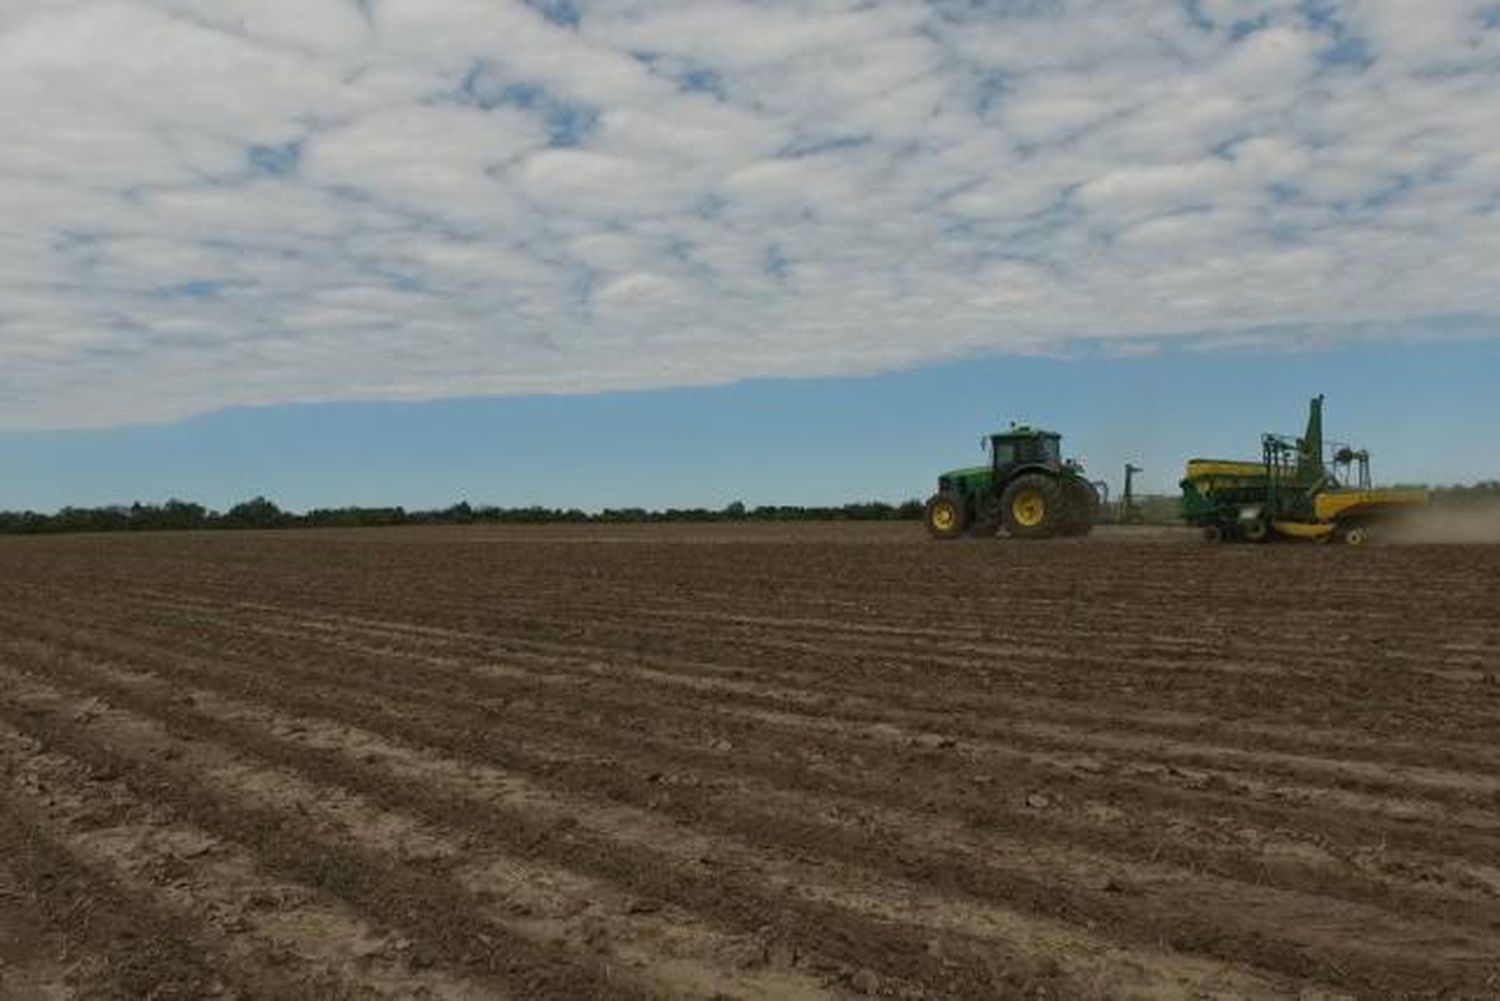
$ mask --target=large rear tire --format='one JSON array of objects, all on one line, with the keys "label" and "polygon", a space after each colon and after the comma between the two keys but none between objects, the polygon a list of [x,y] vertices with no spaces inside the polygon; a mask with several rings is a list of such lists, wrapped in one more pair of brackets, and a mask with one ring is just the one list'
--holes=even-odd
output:
[{"label": "large rear tire", "polygon": [[1040,473],[1032,473],[1019,476],[1008,485],[1002,495],[1001,512],[1004,526],[1010,536],[1023,539],[1044,539],[1059,533],[1068,520],[1067,504],[1062,488],[1054,478]]},{"label": "large rear tire", "polygon": [[956,539],[963,535],[967,522],[967,508],[962,498],[949,492],[941,492],[928,499],[924,513],[924,523],[930,536],[934,539],[945,541]]},{"label": "large rear tire", "polygon": [[1064,485],[1064,491],[1068,506],[1068,516],[1066,524],[1060,534],[1072,536],[1087,536],[1098,520],[1102,505],[1096,488],[1090,483],[1081,479],[1068,479]]}]

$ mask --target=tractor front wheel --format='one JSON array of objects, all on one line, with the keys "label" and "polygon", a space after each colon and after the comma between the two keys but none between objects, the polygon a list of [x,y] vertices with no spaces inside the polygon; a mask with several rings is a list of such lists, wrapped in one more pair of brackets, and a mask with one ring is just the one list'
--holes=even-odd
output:
[{"label": "tractor front wheel", "polygon": [[924,522],[930,537],[941,540],[957,539],[963,534],[967,521],[965,504],[961,498],[949,493],[943,492],[935,495],[929,499],[925,507]]},{"label": "tractor front wheel", "polygon": [[1009,536],[1025,539],[1048,538],[1055,534],[1065,525],[1067,518],[1067,506],[1060,485],[1052,478],[1043,474],[1033,473],[1017,477],[1005,490],[1002,496],[1001,512],[1004,525]]}]

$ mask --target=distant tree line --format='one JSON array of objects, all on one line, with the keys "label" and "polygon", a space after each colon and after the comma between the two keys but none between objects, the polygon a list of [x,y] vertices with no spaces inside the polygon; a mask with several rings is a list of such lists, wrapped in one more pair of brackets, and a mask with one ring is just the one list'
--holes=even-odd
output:
[{"label": "distant tree line", "polygon": [[[898,504],[873,501],[831,506],[770,505],[751,508],[736,500],[722,508],[608,508],[592,513],[575,508],[474,506],[464,501],[442,509],[408,510],[402,507],[364,507],[318,508],[299,514],[284,510],[267,498],[257,497],[220,512],[195,503],[173,500],[160,504],[139,503],[91,508],[67,507],[52,514],[0,511],[0,535],[108,532],[331,528],[482,524],[601,524],[758,521],[920,521],[924,504],[915,498]],[[1465,485],[1430,488],[1434,505],[1467,507],[1500,504],[1500,479]],[[1146,494],[1138,499],[1138,507],[1145,523],[1168,524],[1179,521],[1176,497]],[[1113,520],[1119,505],[1107,505],[1102,521]]]},{"label": "distant tree line", "polygon": [[1456,507],[1489,506],[1500,502],[1500,480],[1488,480],[1469,485],[1458,485],[1433,489],[1431,493],[1433,502]]},{"label": "distant tree line", "polygon": [[268,498],[258,497],[219,512],[198,504],[173,499],[161,504],[138,503],[91,508],[67,507],[51,514],[0,511],[0,534],[61,534],[68,533],[373,527],[480,524],[592,524],[804,520],[871,521],[917,520],[922,516],[923,504],[913,499],[896,505],[875,501],[832,506],[762,506],[750,508],[737,500],[721,509],[695,508],[622,508],[588,512],[575,508],[474,506],[464,501],[441,509],[407,511],[404,507],[350,507],[313,509],[301,514],[284,510]]}]

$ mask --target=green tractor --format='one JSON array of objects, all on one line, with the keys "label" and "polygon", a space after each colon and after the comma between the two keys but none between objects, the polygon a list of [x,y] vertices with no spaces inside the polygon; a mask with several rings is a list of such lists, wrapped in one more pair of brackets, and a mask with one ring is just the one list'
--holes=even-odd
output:
[{"label": "green tractor", "polygon": [[1031,427],[1013,425],[1009,431],[987,436],[990,464],[945,472],[938,478],[938,491],[926,502],[924,522],[933,539],[950,540],[967,535],[990,538],[1002,529],[1010,537],[1028,539],[1087,535],[1097,519],[1101,505],[1099,491],[1074,461],[1062,461],[1060,434]]}]

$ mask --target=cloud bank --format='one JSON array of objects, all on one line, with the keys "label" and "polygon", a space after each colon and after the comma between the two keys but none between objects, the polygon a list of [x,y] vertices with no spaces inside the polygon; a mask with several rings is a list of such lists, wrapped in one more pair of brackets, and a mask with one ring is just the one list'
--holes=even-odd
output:
[{"label": "cloud bank", "polygon": [[530,0],[8,0],[0,23],[0,428],[75,426],[169,419],[230,405],[683,386],[759,376],[859,374],[986,351],[1053,352],[1084,342],[1127,353],[1174,343],[1278,343],[1303,336],[1357,337],[1434,325],[1500,336],[1500,3],[1463,0],[890,0]]}]

